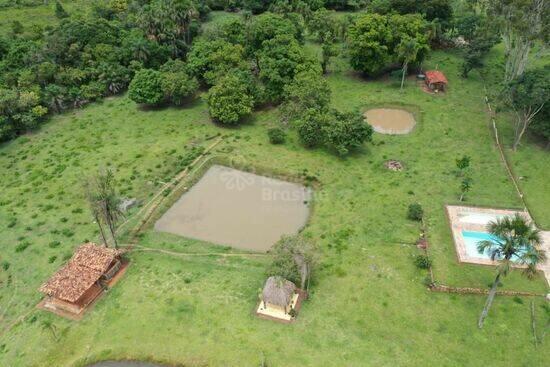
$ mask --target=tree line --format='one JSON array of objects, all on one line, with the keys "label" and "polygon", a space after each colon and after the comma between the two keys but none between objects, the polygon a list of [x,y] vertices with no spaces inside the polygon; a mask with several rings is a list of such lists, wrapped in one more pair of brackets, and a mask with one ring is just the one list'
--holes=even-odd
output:
[{"label": "tree line", "polygon": [[[457,47],[463,56],[462,76],[466,78],[472,70],[482,67],[485,56],[495,44],[502,41],[506,51],[501,98],[517,117],[514,149],[528,130],[550,139],[548,96],[548,68],[528,68],[532,47],[546,42],[548,5],[544,0],[466,1],[459,10],[448,0],[405,1],[400,0],[103,0],[92,2],[88,14],[69,14],[58,1],[52,10],[60,20],[58,25],[42,28],[14,22],[10,34],[0,38],[0,141],[6,141],[38,126],[51,114],[74,108],[129,89],[129,95],[136,103],[156,106],[165,104],[184,105],[201,90],[208,90],[206,97],[211,118],[221,124],[238,124],[256,109],[268,105],[281,105],[283,123],[296,128],[306,146],[328,146],[343,155],[371,136],[368,127],[361,127],[357,116],[339,113],[330,108],[330,92],[321,77],[329,71],[331,59],[340,51],[347,54],[352,68],[370,77],[397,70],[403,87],[404,77],[412,70],[417,71],[431,48]],[[240,12],[240,17],[210,29],[198,39],[201,23],[213,8]],[[306,33],[321,44],[321,61],[311,57],[303,46]],[[336,17],[331,9],[366,10],[361,12]]]}]

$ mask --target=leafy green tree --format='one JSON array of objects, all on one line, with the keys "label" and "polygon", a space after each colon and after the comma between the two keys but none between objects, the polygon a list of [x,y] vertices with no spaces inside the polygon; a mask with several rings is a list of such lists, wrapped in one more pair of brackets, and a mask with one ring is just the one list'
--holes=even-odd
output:
[{"label": "leafy green tree", "polygon": [[43,99],[49,109],[53,111],[58,113],[62,111],[65,107],[65,100],[67,96],[67,92],[65,87],[54,84],[49,84],[44,88],[43,95]]},{"label": "leafy green tree", "polygon": [[214,40],[212,41],[201,41],[195,42],[188,56],[187,65],[191,74],[198,78],[207,85],[212,85],[216,84],[217,80],[226,75],[231,70],[237,68],[247,69],[247,65],[243,61],[243,47],[237,44],[233,44],[223,40]]},{"label": "leafy green tree", "polygon": [[459,170],[458,176],[464,176],[465,171],[470,167],[471,161],[471,157],[467,155],[465,155],[455,161],[457,169]]},{"label": "leafy green tree", "polygon": [[340,155],[346,155],[352,150],[357,149],[362,146],[365,142],[370,141],[372,138],[373,129],[370,125],[366,124],[361,114],[353,112],[345,112],[345,113],[334,110],[331,114],[333,120],[328,124],[324,126],[324,133],[326,137],[326,140],[325,144],[336,151]]},{"label": "leafy green tree", "polygon": [[299,119],[302,114],[307,110],[312,109],[317,109],[321,111],[326,111],[330,103],[331,93],[328,83],[322,76],[318,67],[316,68],[308,68],[297,73],[292,81],[284,87],[284,103],[282,109],[283,116],[287,120]]},{"label": "leafy green tree", "polygon": [[97,77],[97,81],[102,83],[107,91],[111,94],[115,95],[121,92],[127,88],[131,79],[131,73],[129,69],[123,66],[118,63],[106,63],[102,62],[96,67]]},{"label": "leafy green tree", "polygon": [[329,123],[330,119],[329,114],[324,111],[321,111],[315,108],[311,108],[303,112],[296,124],[298,128],[298,133],[301,141],[306,147],[311,148],[316,147],[324,143],[325,137],[323,127]]},{"label": "leafy green tree", "polygon": [[390,15],[368,14],[359,15],[348,31],[348,46],[351,66],[355,69],[370,75],[379,73],[393,64],[399,61],[398,45],[408,41],[415,42],[416,62],[421,62],[429,51],[427,24],[419,14],[400,15],[394,14]]},{"label": "leafy green tree", "polygon": [[133,60],[141,62],[147,68],[157,68],[169,59],[171,52],[170,48],[165,45],[161,45],[153,40],[147,38],[141,29],[134,28],[123,34],[121,39],[122,57],[126,60]]},{"label": "leafy green tree", "polygon": [[402,73],[401,84],[400,88],[403,89],[405,78],[408,72],[408,68],[409,64],[415,62],[421,47],[417,40],[408,38],[403,38],[397,47],[397,51],[398,57],[402,65]]},{"label": "leafy green tree", "polygon": [[323,74],[327,73],[331,58],[337,55],[337,49],[333,39],[326,37],[323,42],[322,45],[322,58],[321,65]]},{"label": "leafy green tree", "polygon": [[63,19],[69,17],[69,15],[63,7],[61,3],[58,1],[56,1],[55,6],[55,16],[59,19]]},{"label": "leafy green tree", "polygon": [[240,45],[244,47],[247,42],[247,24],[242,18],[238,18],[225,22],[218,27],[217,32],[216,38],[221,39],[233,44]]},{"label": "leafy green tree", "polygon": [[41,105],[41,100],[38,92],[30,90],[20,90],[9,88],[2,88],[0,85],[0,141],[5,141],[10,139],[19,134],[37,127],[47,112],[47,108]]},{"label": "leafy green tree", "polygon": [[423,14],[428,21],[436,21],[442,24],[444,30],[450,25],[453,15],[453,8],[450,0],[390,0],[389,5],[389,9],[400,14]]},{"label": "leafy green tree", "polygon": [[524,274],[531,279],[537,272],[536,266],[545,261],[546,257],[545,252],[539,248],[542,242],[539,231],[532,224],[518,214],[504,217],[491,222],[487,226],[488,232],[494,236],[493,240],[480,241],[477,246],[479,253],[488,253],[491,259],[500,261],[497,267],[497,274],[488,295],[488,297],[478,322],[478,327],[482,328],[494,299],[501,277],[505,276],[512,270],[512,261],[519,265],[525,265]]},{"label": "leafy green tree", "polygon": [[286,35],[281,35],[264,42],[259,55],[260,77],[266,88],[266,93],[270,101],[279,102],[284,96],[284,86],[290,84],[300,67],[306,63],[306,57],[302,48],[293,37]]},{"label": "leafy green tree", "polygon": [[550,96],[550,65],[543,68],[528,70],[519,77],[508,84],[506,90],[508,103],[516,113],[517,119],[516,119],[513,149],[517,150],[523,136],[538,115],[549,102]]},{"label": "leafy green tree", "polygon": [[543,40],[547,41],[549,27],[547,20],[550,15],[550,8],[545,0],[489,0],[488,12],[493,21],[499,28],[505,48],[505,65],[504,82],[509,83],[523,74],[527,67],[529,60],[529,55],[534,44],[538,40]]},{"label": "leafy green tree", "polygon": [[273,247],[270,251],[272,260],[267,269],[267,276],[280,276],[297,284],[299,284],[301,289],[305,289],[309,288],[309,282],[318,258],[316,246],[310,241],[299,235],[297,236],[283,236]]},{"label": "leafy green tree", "polygon": [[219,83],[212,87],[208,93],[207,100],[210,115],[213,120],[222,124],[229,125],[237,124],[242,118],[251,113],[254,105],[254,101],[242,79],[238,73],[230,73],[218,82]]},{"label": "leafy green tree", "polygon": [[136,73],[129,86],[129,98],[135,102],[140,104],[157,105],[163,101],[164,95],[162,85],[162,75],[159,71],[148,69],[142,69]]},{"label": "leafy green tree", "polygon": [[273,1],[274,0],[242,0],[243,6],[243,8],[249,11],[253,14],[259,14],[265,12]]},{"label": "leafy green tree", "polygon": [[363,8],[370,2],[367,0],[325,0],[325,6],[330,9],[341,10],[348,10],[355,11]]},{"label": "leafy green tree", "polygon": [[499,37],[492,22],[487,16],[483,16],[478,14],[472,13],[463,16],[456,20],[456,29],[459,35],[463,37],[466,43],[464,47],[464,61],[462,65],[462,77],[467,78],[470,71],[476,68],[482,68],[484,57],[499,40]]},{"label": "leafy green tree", "polygon": [[[103,230],[100,223],[106,224],[110,232],[114,247],[118,248],[118,242],[116,232],[118,222],[123,218],[123,214],[120,208],[120,204],[121,200],[116,191],[116,182],[113,170],[107,169],[98,172],[96,176],[92,177],[89,181],[91,186],[88,190],[88,199],[94,215],[99,217],[98,225],[103,236],[104,236]],[[104,244],[108,245],[107,240]]]},{"label": "leafy green tree", "polygon": [[178,72],[166,72],[162,74],[162,90],[166,99],[173,104],[178,105],[184,104],[186,100],[193,96],[198,91],[199,84],[196,78],[189,76],[187,72],[180,71]]},{"label": "leafy green tree", "polygon": [[336,22],[333,20],[335,19],[333,10],[332,12],[324,8],[321,8],[312,13],[312,16],[308,20],[307,26],[309,31],[311,35],[315,36],[318,42],[323,43],[327,38],[334,39],[337,35]]},{"label": "leafy green tree", "polygon": [[268,12],[255,17],[249,24],[247,32],[249,40],[248,41],[248,54],[253,54],[259,52],[263,47],[265,41],[271,40],[279,36],[285,35],[295,39],[300,39],[303,29],[299,29],[292,21],[279,14],[270,13]]},{"label": "leafy green tree", "polygon": [[179,57],[185,55],[194,37],[198,31],[196,25],[196,21],[199,17],[199,13],[195,2],[191,0],[154,0],[138,9],[138,23],[150,39],[154,40],[160,44],[170,46],[172,57]]}]

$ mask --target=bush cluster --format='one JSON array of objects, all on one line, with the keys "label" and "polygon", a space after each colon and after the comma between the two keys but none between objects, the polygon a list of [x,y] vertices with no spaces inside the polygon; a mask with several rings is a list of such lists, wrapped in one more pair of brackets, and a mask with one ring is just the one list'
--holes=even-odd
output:
[{"label": "bush cluster", "polygon": [[417,221],[421,221],[423,217],[423,210],[422,206],[418,203],[413,203],[408,206],[407,218],[411,220]]}]

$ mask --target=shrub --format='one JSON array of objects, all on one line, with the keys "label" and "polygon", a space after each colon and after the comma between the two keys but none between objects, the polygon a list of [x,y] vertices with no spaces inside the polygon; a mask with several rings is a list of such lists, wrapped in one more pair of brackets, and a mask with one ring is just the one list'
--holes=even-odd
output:
[{"label": "shrub", "polygon": [[414,260],[415,265],[419,268],[422,269],[428,269],[431,267],[432,263],[430,258],[426,255],[422,254],[423,255],[417,255]]},{"label": "shrub", "polygon": [[27,241],[26,241],[18,244],[15,248],[15,252],[18,253],[22,252],[28,247],[32,244],[31,243]]},{"label": "shrub", "polygon": [[213,120],[222,124],[231,125],[237,124],[243,117],[251,113],[254,105],[254,101],[242,79],[237,75],[233,74],[229,74],[220,81],[220,83],[211,88],[207,97],[209,112]]},{"label": "shrub", "polygon": [[162,90],[166,99],[175,105],[180,105],[184,104],[186,99],[191,97],[195,94],[199,87],[198,82],[194,77],[190,77],[186,72],[167,72],[162,75]]},{"label": "shrub", "polygon": [[409,205],[408,209],[407,218],[411,220],[420,221],[422,220],[423,216],[423,210],[422,206],[418,203],[414,203]]},{"label": "shrub", "polygon": [[51,248],[56,248],[61,245],[60,241],[53,241],[51,242],[47,245]]},{"label": "shrub", "polygon": [[418,44],[418,53],[415,62],[419,63],[423,60],[429,49],[428,43],[429,35],[425,19],[419,14],[398,15],[394,14],[384,15],[364,13],[355,18],[354,22],[349,28],[347,35],[347,47],[349,51],[350,63],[355,70],[371,75],[379,73],[400,60],[398,45],[404,40],[415,40]]},{"label": "shrub", "polygon": [[138,71],[129,85],[129,98],[137,103],[143,104],[156,105],[162,102],[164,97],[162,86],[162,74],[158,71],[147,69],[143,69]]},{"label": "shrub", "polygon": [[328,115],[317,110],[313,109],[308,109],[310,110],[305,111],[301,119],[297,122],[298,126],[298,132],[300,139],[305,146],[309,148],[315,147],[323,143],[324,139],[323,130],[323,126],[328,123]]},{"label": "shrub", "polygon": [[326,144],[330,147],[336,150],[339,155],[346,155],[352,150],[359,148],[363,143],[372,139],[373,130],[371,126],[365,123],[362,116],[359,113],[349,112],[344,113],[333,110],[331,123],[324,126],[324,134],[326,138]]},{"label": "shrub", "polygon": [[280,128],[271,128],[267,131],[270,143],[275,144],[282,144],[284,143],[286,138],[286,134],[284,130]]}]

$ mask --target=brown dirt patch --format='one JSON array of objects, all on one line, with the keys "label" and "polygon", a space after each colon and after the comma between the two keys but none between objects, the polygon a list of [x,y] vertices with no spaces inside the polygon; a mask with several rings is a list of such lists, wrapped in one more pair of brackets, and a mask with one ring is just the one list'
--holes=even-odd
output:
[{"label": "brown dirt patch", "polygon": [[366,120],[373,128],[376,132],[384,134],[390,134],[394,135],[407,134],[411,132],[416,124],[413,114],[403,109],[387,108],[377,108],[369,110],[364,113]]}]

